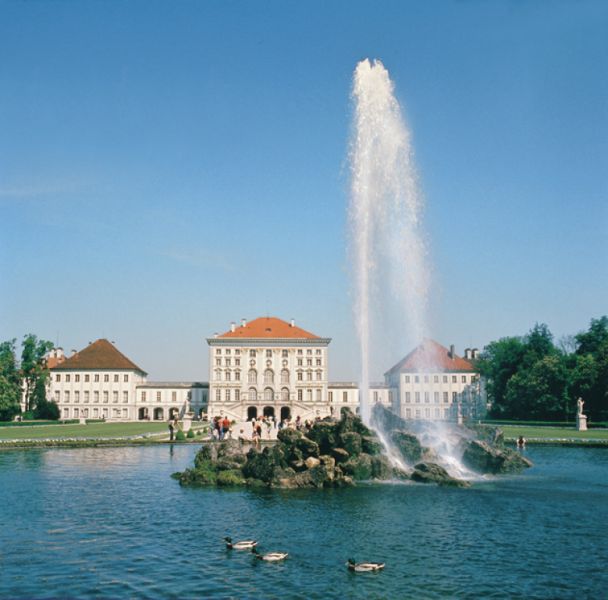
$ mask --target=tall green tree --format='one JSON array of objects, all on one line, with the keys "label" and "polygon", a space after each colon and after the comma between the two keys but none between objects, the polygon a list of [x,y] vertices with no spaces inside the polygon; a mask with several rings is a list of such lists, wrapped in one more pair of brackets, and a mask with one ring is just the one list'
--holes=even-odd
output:
[{"label": "tall green tree", "polygon": [[23,381],[24,389],[25,411],[35,411],[37,407],[42,407],[47,403],[46,396],[46,385],[48,380],[49,374],[46,361],[46,356],[53,347],[52,342],[38,339],[34,334],[27,334],[22,341],[22,347],[20,371]]},{"label": "tall green tree", "polygon": [[12,340],[0,343],[0,421],[10,420],[20,412],[21,384],[21,380],[18,368],[16,354],[16,340]]},{"label": "tall green tree", "polygon": [[592,319],[588,331],[580,333],[576,336],[577,347],[575,355],[575,364],[573,372],[572,390],[576,397],[581,396],[585,402],[585,413],[589,415],[592,420],[603,420],[608,419],[608,316],[603,316],[598,319]]}]

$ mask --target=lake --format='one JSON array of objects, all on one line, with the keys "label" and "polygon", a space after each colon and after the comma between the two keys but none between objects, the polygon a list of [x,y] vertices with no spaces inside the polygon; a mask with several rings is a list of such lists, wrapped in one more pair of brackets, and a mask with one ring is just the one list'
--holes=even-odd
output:
[{"label": "lake", "polygon": [[[32,449],[0,452],[0,598],[11,598],[347,598],[602,598],[608,587],[608,449],[532,447],[525,452],[536,465],[521,476],[488,479],[464,490],[409,484],[382,484],[323,491],[261,491],[181,488],[169,475],[190,465],[198,446],[157,446],[92,449]],[[287,551],[291,556],[282,564],[261,563],[246,552],[226,551],[222,538],[229,534],[235,539],[256,538],[261,551]],[[386,562],[384,572],[353,574],[344,567],[348,558]]]}]

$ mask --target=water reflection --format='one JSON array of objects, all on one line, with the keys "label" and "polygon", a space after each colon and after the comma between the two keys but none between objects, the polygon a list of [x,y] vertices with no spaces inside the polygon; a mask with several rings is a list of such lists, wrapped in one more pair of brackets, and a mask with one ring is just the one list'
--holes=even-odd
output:
[{"label": "water reflection", "polygon": [[[595,540],[608,533],[608,488],[606,479],[608,452],[590,449],[529,449],[536,466],[524,476],[491,480],[464,490],[408,485],[382,485],[326,491],[270,491],[183,489],[168,475],[191,464],[196,448],[188,446],[0,452],[0,501],[6,526],[0,529],[0,597],[46,597],[50,595],[121,597],[304,597],[308,598],[465,597],[575,597],[583,583],[581,596],[601,597],[607,581],[608,550]],[[226,535],[257,538],[263,551],[286,550],[291,556],[282,566],[262,564],[246,552],[227,552],[222,538]],[[348,573],[343,563],[349,557],[387,562],[386,571],[376,577],[358,577]],[[572,561],[571,556],[585,556],[585,561]]]}]

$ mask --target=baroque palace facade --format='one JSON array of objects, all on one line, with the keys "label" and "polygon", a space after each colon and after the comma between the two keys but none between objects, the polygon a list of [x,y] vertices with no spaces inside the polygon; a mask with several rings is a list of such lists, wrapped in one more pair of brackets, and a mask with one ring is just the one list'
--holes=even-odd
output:
[{"label": "baroque palace facade", "polygon": [[[305,420],[341,414],[344,407],[359,412],[359,388],[355,382],[330,382],[328,376],[330,338],[317,336],[289,322],[273,317],[260,317],[250,322],[232,323],[229,330],[207,339],[209,347],[209,382],[149,382],[146,372],[125,356],[108,340],[100,339],[70,357],[65,357],[60,349],[55,349],[47,360],[50,371],[49,397],[58,404],[62,419],[99,419],[125,421],[152,420],[161,421],[190,412],[196,415],[226,416],[239,422],[264,415],[280,419],[300,417]],[[429,339],[385,373],[385,382],[370,385],[369,404],[380,403],[406,419],[443,420],[458,420],[462,418],[479,418],[485,411],[484,393],[474,365],[475,351],[465,351],[466,359],[455,355],[453,347],[448,349]]]}]

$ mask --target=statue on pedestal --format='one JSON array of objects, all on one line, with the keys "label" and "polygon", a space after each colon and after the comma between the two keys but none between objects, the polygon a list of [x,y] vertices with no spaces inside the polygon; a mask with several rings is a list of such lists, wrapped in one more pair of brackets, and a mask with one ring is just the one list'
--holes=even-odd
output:
[{"label": "statue on pedestal", "polygon": [[577,401],[577,415],[581,415],[583,414],[583,410],[584,402],[580,396]]}]

